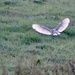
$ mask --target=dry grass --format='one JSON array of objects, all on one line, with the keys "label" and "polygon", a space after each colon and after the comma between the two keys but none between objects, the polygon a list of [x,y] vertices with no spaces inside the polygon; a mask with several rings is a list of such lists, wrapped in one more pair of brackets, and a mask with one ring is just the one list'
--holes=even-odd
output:
[{"label": "dry grass", "polygon": [[[47,66],[42,69],[41,69],[40,65],[38,65],[37,61],[35,59],[35,55],[33,55],[33,58],[31,60],[31,65],[29,66],[28,67],[26,62],[25,65],[25,66],[22,70],[21,68],[21,64],[20,60],[17,60],[15,69],[14,70],[14,74],[12,75],[61,75],[59,74],[64,75],[75,75],[75,61],[71,60],[66,64],[58,64],[55,62],[50,63],[50,66]],[[8,75],[8,71],[6,69],[4,65],[2,65],[2,75]]]},{"label": "dry grass", "polygon": [[15,74],[13,75],[21,75],[21,71],[20,64],[20,60],[18,59],[16,63],[15,72]]},{"label": "dry grass", "polygon": [[3,64],[2,65],[2,75],[8,75],[8,72]]}]

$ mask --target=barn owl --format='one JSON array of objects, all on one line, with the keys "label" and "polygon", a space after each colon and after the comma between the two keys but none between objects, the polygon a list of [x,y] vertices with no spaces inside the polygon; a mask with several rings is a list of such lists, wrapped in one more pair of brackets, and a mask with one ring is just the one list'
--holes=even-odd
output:
[{"label": "barn owl", "polygon": [[66,18],[60,22],[57,26],[56,28],[52,29],[49,28],[42,25],[37,24],[33,24],[32,27],[34,30],[42,34],[50,35],[57,36],[55,35],[60,35],[61,33],[62,32],[67,28],[70,22],[70,19],[68,18]]}]

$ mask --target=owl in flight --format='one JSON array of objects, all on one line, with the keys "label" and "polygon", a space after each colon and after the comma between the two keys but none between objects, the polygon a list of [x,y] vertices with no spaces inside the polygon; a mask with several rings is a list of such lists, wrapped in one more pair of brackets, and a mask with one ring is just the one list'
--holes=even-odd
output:
[{"label": "owl in flight", "polygon": [[60,35],[61,33],[62,32],[67,28],[70,22],[70,19],[68,18],[66,18],[60,22],[57,26],[56,28],[52,29],[50,29],[42,25],[37,24],[33,24],[32,27],[34,30],[42,34],[50,35],[57,36],[55,35]]}]

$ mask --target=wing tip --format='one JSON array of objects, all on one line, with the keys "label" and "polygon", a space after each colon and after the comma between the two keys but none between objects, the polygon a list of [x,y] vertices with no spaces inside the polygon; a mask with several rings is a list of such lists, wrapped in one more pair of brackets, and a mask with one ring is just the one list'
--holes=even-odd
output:
[{"label": "wing tip", "polygon": [[32,28],[35,29],[37,25],[38,24],[32,24]]},{"label": "wing tip", "polygon": [[68,18],[66,18],[62,21],[65,22],[70,23],[70,19]]}]

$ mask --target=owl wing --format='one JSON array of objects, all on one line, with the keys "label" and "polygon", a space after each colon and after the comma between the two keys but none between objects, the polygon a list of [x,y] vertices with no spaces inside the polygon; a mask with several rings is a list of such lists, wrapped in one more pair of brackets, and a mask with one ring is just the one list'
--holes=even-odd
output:
[{"label": "owl wing", "polygon": [[52,30],[42,25],[37,24],[33,24],[32,27],[34,30],[38,32],[43,34],[50,35],[52,34]]},{"label": "owl wing", "polygon": [[59,32],[63,32],[68,26],[70,22],[70,19],[69,18],[65,18],[62,22],[61,21],[55,29],[55,30]]}]

